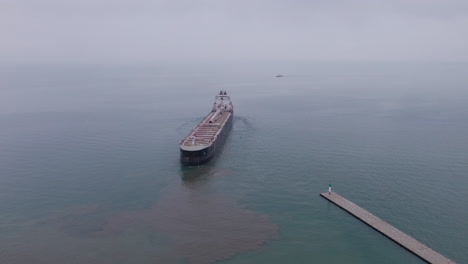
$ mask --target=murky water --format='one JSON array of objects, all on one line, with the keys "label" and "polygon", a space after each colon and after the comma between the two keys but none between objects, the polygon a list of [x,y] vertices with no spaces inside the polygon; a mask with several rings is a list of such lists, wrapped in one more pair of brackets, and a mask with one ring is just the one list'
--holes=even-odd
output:
[{"label": "murky water", "polygon": [[[464,245],[468,236],[467,186],[468,160],[468,66],[460,64],[431,65],[401,64],[288,64],[256,65],[218,65],[158,67],[80,67],[4,68],[1,78],[0,119],[0,263],[7,263],[366,263],[423,263],[418,258],[318,196],[331,183],[339,193],[457,262],[464,263],[468,258]],[[178,160],[178,142],[209,112],[214,94],[221,89],[229,91],[235,107],[234,127],[221,155],[205,166],[198,168],[182,168]],[[286,77],[274,78],[279,71]]]}]

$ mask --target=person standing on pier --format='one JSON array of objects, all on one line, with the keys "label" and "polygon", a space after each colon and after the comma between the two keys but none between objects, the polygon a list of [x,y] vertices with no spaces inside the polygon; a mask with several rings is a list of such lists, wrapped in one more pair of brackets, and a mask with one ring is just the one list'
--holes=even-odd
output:
[{"label": "person standing on pier", "polygon": [[330,183],[329,186],[328,190],[329,196],[331,193],[331,189],[332,185]]}]

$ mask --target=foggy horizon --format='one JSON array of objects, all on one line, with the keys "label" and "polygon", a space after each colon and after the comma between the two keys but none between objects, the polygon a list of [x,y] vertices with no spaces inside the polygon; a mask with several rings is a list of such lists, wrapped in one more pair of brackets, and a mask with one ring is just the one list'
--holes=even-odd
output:
[{"label": "foggy horizon", "polygon": [[45,0],[40,2],[30,2],[23,0],[2,0],[0,12],[2,35],[0,54],[3,63],[23,64],[48,63],[120,63],[127,64],[188,61],[309,61],[325,62],[344,61],[367,62],[377,61],[386,62],[468,62],[468,3],[460,0],[441,1],[431,0],[427,1],[417,0],[372,1],[358,0],[344,2],[336,1],[216,1],[212,0],[196,1],[152,1],[146,0],[130,1],[88,0],[67,3],[57,0]]}]

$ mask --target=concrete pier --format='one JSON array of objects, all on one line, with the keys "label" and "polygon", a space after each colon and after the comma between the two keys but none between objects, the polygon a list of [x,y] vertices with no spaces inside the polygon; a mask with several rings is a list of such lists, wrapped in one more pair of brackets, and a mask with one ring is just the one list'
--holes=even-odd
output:
[{"label": "concrete pier", "polygon": [[439,264],[454,264],[454,262],[433,250],[427,246],[406,234],[379,218],[341,196],[333,192],[320,193],[320,195],[345,210],[349,213],[386,236],[422,259],[429,263]]}]

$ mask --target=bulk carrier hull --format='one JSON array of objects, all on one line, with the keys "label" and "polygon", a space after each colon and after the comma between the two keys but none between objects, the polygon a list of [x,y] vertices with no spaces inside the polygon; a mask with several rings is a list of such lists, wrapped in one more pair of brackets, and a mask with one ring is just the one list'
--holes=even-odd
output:
[{"label": "bulk carrier hull", "polygon": [[221,91],[215,98],[215,102],[211,111],[187,137],[180,142],[180,160],[183,165],[188,166],[198,166],[207,162],[220,153],[231,129],[234,115],[233,106],[230,98],[225,91]]},{"label": "bulk carrier hull", "polygon": [[223,146],[227,138],[232,126],[233,118],[233,114],[231,114],[226,123],[223,129],[220,133],[216,140],[210,146],[200,150],[193,151],[189,151],[180,149],[180,159],[182,164],[186,166],[197,166],[202,165],[206,163],[221,152]]}]

